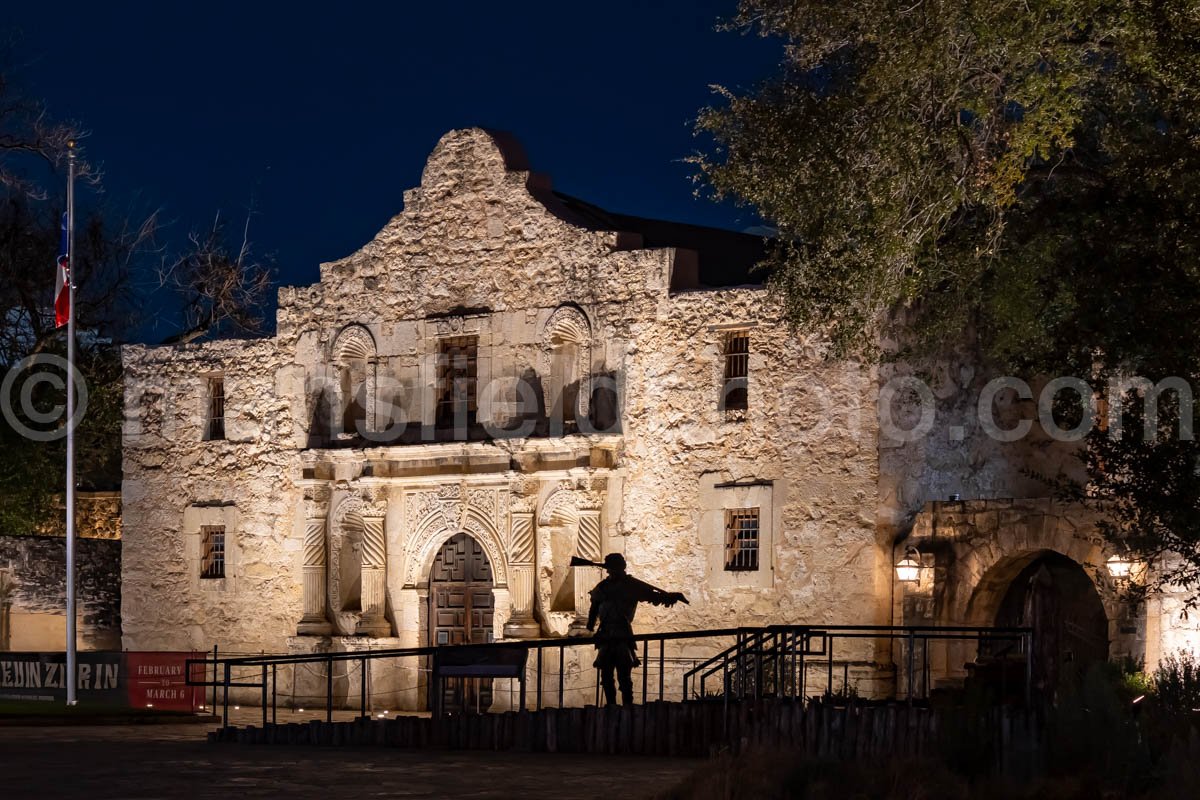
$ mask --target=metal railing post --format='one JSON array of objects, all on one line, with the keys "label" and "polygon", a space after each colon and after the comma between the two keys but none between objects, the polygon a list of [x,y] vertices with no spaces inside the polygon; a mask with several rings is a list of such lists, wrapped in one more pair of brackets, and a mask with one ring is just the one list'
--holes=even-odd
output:
[{"label": "metal railing post", "polygon": [[564,684],[565,662],[565,645],[559,645],[559,652],[558,688],[558,708],[564,707]]},{"label": "metal railing post", "polygon": [[276,710],[277,708],[277,665],[273,663],[271,666],[272,677],[271,678],[271,718],[272,724],[277,724]]},{"label": "metal railing post", "polygon": [[1026,648],[1025,671],[1025,701],[1027,710],[1032,707],[1032,692],[1033,690],[1032,681],[1034,649],[1034,642],[1032,633],[1027,632],[1022,634],[1025,641]]},{"label": "metal railing post", "polygon": [[542,684],[543,682],[543,654],[544,648],[539,646],[537,649],[537,671],[536,678],[537,682],[536,689],[536,707],[539,712],[542,708],[543,702],[542,694],[543,690]]},{"label": "metal railing post", "polygon": [[223,700],[222,723],[223,727],[229,727],[228,710],[229,712],[229,688],[231,676],[230,674],[231,670],[230,664],[227,661],[225,664],[223,680],[224,685],[223,692]]},{"label": "metal railing post", "polygon": [[775,636],[775,661],[774,690],[776,699],[781,699],[787,696],[786,681],[787,631],[776,631]]},{"label": "metal railing post", "polygon": [[799,633],[795,630],[790,630],[788,640],[788,654],[789,664],[788,669],[789,697],[795,699],[798,693],[798,677],[796,673],[797,653],[796,649]]},{"label": "metal railing post", "polygon": [[326,702],[326,719],[327,723],[332,723],[333,709],[333,658],[331,653],[327,660]]},{"label": "metal railing post", "polygon": [[264,663],[261,667],[261,700],[262,722],[264,728],[266,727],[268,714],[267,691],[267,665]]},{"label": "metal railing post", "polygon": [[908,655],[907,659],[908,663],[907,690],[907,702],[911,707],[913,700],[915,677],[915,632],[911,628],[908,633]]},{"label": "metal railing post", "polygon": [[930,695],[930,671],[928,654],[929,652],[929,640],[928,636],[923,636],[922,641],[922,694],[927,700]]},{"label": "metal railing post", "polygon": [[763,695],[763,681],[765,672],[764,668],[763,659],[766,647],[766,638],[765,634],[760,634],[756,639],[757,643],[755,649],[754,661],[755,669],[754,682],[755,680],[754,695],[756,700],[761,700]]},{"label": "metal railing post", "polygon": [[732,680],[727,668],[723,673],[723,681],[724,685],[723,698],[722,731],[722,736],[723,740],[727,738],[728,734],[728,723],[730,696],[732,689]]},{"label": "metal railing post", "polygon": [[827,680],[826,693],[830,696],[834,695],[833,688],[833,638],[827,633],[825,636],[825,645],[827,652]]},{"label": "metal railing post", "polygon": [[806,669],[805,658],[808,639],[807,636],[802,636],[799,654],[798,693],[802,703],[806,698]]},{"label": "metal railing post", "polygon": [[367,661],[365,657],[360,660],[360,701],[361,717],[367,718],[367,708],[366,710],[367,698],[366,680],[367,674],[366,667]]},{"label": "metal railing post", "polygon": [[665,669],[665,638],[660,638],[659,667],[659,680],[658,699],[661,703],[664,699]]},{"label": "metal railing post", "polygon": [[213,671],[212,702],[212,710],[215,715],[217,704],[217,686],[219,681],[218,670],[218,646],[214,644],[213,649],[213,662],[214,666]]},{"label": "metal railing post", "polygon": [[642,669],[642,703],[644,706],[647,702],[649,659],[648,653],[649,645],[649,639],[643,639]]}]

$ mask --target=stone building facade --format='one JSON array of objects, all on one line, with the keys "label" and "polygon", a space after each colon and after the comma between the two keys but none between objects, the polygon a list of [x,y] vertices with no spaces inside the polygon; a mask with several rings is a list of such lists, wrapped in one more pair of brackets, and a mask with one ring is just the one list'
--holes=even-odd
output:
[{"label": "stone building facade", "polygon": [[[921,585],[896,586],[897,541],[931,541],[950,529],[986,539],[1004,513],[974,506],[960,510],[927,501],[945,488],[925,449],[884,447],[877,409],[882,378],[875,366],[825,360],[820,334],[790,334],[764,288],[744,277],[761,245],[751,237],[613,215],[552,190],[503,136],[475,129],[447,133],[427,160],[420,186],[404,193],[404,210],[359,252],[321,267],[318,284],[280,289],[276,334],[271,338],[123,349],[126,379],[124,448],[123,629],[125,647],[261,652],[347,650],[566,635],[581,631],[596,569],[566,567],[570,556],[623,552],[636,576],[688,594],[691,605],[639,611],[639,629],[681,630],[775,623],[884,624],[953,619],[960,611],[934,583],[976,581],[997,561],[977,558],[951,579],[930,559]],[[398,694],[397,706],[422,704],[420,679],[378,676],[372,680]],[[854,656],[857,667],[887,679],[891,653],[869,648]],[[1009,544],[1031,554],[1063,543],[1024,535]],[[585,684],[591,666],[577,661],[560,667]],[[1067,555],[1103,565],[1104,552],[1071,550]]]}]

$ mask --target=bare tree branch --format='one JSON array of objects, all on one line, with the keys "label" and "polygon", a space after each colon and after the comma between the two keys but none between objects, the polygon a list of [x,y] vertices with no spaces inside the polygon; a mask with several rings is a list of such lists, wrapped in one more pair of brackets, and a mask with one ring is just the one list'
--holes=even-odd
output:
[{"label": "bare tree branch", "polygon": [[273,265],[254,256],[250,236],[250,213],[243,225],[240,244],[231,248],[227,242],[226,225],[219,212],[208,231],[190,233],[188,248],[184,253],[162,261],[158,270],[159,286],[174,290],[183,298],[185,329],[167,341],[180,343],[193,341],[205,335],[229,331],[247,334],[260,333],[263,329],[262,306],[272,285]]}]

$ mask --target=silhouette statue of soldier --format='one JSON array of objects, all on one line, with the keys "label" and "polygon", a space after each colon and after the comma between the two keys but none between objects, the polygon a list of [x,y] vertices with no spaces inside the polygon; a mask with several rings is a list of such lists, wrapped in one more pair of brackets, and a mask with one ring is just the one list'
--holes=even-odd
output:
[{"label": "silhouette statue of soldier", "polygon": [[[601,683],[607,705],[616,704],[616,688],[613,677],[619,682],[623,705],[633,704],[632,671],[640,663],[637,657],[632,625],[638,602],[644,601],[656,605],[672,606],[679,601],[688,602],[682,593],[664,591],[628,575],[626,561],[618,552],[605,556],[602,566],[609,574],[590,591],[591,601],[587,626],[588,630],[595,630],[597,657],[594,664],[601,672]],[[572,566],[594,564],[582,559],[572,559]]]}]

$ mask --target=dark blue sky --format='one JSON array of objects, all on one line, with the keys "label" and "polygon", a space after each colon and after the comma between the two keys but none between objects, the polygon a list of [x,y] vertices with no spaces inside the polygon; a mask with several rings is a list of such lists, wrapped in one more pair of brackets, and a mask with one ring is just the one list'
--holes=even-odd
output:
[{"label": "dark blue sky", "polygon": [[713,29],[717,19],[733,14],[736,1],[499,3],[489,2],[293,4],[221,3],[19,3],[6,7],[3,24],[16,29],[16,76],[22,88],[45,99],[53,116],[80,120],[93,133],[86,143],[89,158],[103,163],[106,192],[116,206],[162,207],[177,237],[206,223],[218,209],[240,220],[253,205],[252,238],[258,250],[277,255],[282,284],[315,281],[318,264],[355,251],[402,207],[402,191],[417,184],[424,160],[442,132],[473,124],[511,131],[523,142],[534,168],[551,175],[557,188],[617,212],[733,228],[755,224],[750,213],[693,198],[689,167],[679,161],[698,145],[689,123],[710,98],[709,83],[747,87],[768,74],[780,53],[777,43]]}]

